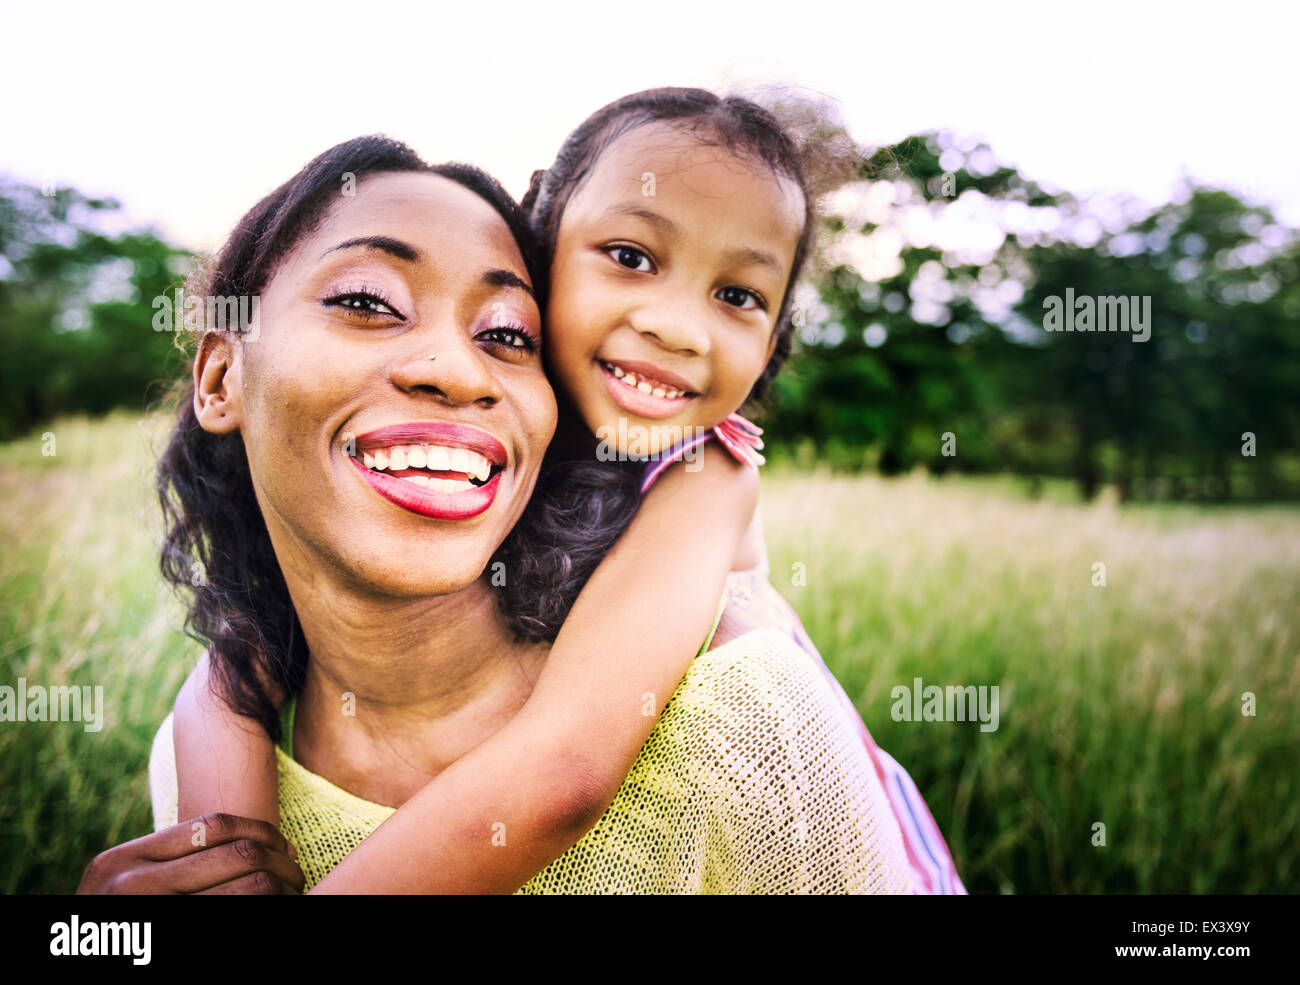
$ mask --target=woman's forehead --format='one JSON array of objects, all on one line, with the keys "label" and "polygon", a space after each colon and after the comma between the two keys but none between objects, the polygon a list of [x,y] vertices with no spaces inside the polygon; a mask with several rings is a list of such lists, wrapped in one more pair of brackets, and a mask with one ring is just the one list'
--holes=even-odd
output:
[{"label": "woman's forehead", "polygon": [[409,244],[433,261],[452,255],[463,262],[477,258],[501,267],[519,267],[520,276],[526,276],[519,247],[507,223],[491,204],[468,188],[441,175],[415,172],[379,174],[355,183],[352,195],[341,194],[310,238],[309,247],[325,249],[356,236],[383,236]]}]

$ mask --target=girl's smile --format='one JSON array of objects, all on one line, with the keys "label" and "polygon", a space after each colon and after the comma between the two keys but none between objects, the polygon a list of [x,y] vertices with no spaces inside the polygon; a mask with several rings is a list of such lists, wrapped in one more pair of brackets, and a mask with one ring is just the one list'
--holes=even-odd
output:
[{"label": "girl's smile", "polygon": [[604,382],[613,401],[631,414],[652,419],[666,418],[675,415],[699,395],[680,377],[644,363],[606,360],[598,359],[597,363],[604,375]]}]

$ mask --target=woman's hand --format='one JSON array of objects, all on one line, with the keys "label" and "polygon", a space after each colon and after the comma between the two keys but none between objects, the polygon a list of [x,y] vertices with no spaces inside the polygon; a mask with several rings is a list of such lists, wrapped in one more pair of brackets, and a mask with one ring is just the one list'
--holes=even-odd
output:
[{"label": "woman's hand", "polygon": [[300,894],[304,886],[304,876],[295,861],[296,851],[275,827],[261,820],[213,812],[109,849],[95,857],[87,868],[78,889],[78,894],[170,894],[174,893],[253,894]]}]

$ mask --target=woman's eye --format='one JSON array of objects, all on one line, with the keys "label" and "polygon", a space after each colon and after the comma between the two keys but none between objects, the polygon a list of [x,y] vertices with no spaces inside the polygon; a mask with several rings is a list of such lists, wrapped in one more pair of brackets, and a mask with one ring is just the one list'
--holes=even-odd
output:
[{"label": "woman's eye", "polygon": [[755,292],[746,288],[734,287],[726,287],[719,292],[719,297],[726,303],[742,309],[765,309],[765,305],[761,297]]},{"label": "woman's eye", "polygon": [[506,349],[516,353],[530,353],[536,350],[537,342],[531,335],[521,330],[510,328],[494,328],[481,333],[478,337],[481,341],[486,341],[492,346]]},{"label": "woman's eye", "polygon": [[605,248],[605,252],[620,265],[628,269],[643,272],[654,272],[654,266],[649,257],[642,251],[629,246],[620,245]]},{"label": "woman's eye", "polygon": [[326,306],[339,308],[350,315],[366,319],[379,316],[391,316],[401,319],[400,315],[383,299],[373,294],[365,292],[353,292],[325,299],[322,303]]}]

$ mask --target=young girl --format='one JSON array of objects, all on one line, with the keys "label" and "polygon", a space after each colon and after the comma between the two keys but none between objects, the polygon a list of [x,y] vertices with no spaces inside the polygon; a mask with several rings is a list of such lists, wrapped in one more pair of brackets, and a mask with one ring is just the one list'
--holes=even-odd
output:
[{"label": "young girl", "polygon": [[[761,393],[791,350],[791,291],[812,245],[817,188],[807,154],[772,114],[747,100],[690,89],[655,89],[625,97],[596,112],[567,139],[550,170],[536,173],[525,203],[550,264],[545,355],[558,393],[585,430],[557,436],[553,455],[647,460],[636,518],[580,591],[526,705],[506,726],[437,776],[314,886],[321,892],[512,892],[583,837],[609,805],[701,645],[767,625],[787,630],[815,662],[856,723],[861,721],[789,607],[770,584],[757,507],[758,430],[735,412]],[[278,822],[275,752],[267,734],[228,708],[208,679],[206,657],[177,698],[174,729],[181,819],[215,810]],[[964,893],[945,843],[913,783],[861,727],[860,733],[899,823],[916,893]],[[378,298],[357,296],[352,305],[382,305]],[[504,822],[510,851],[500,850]]]}]

